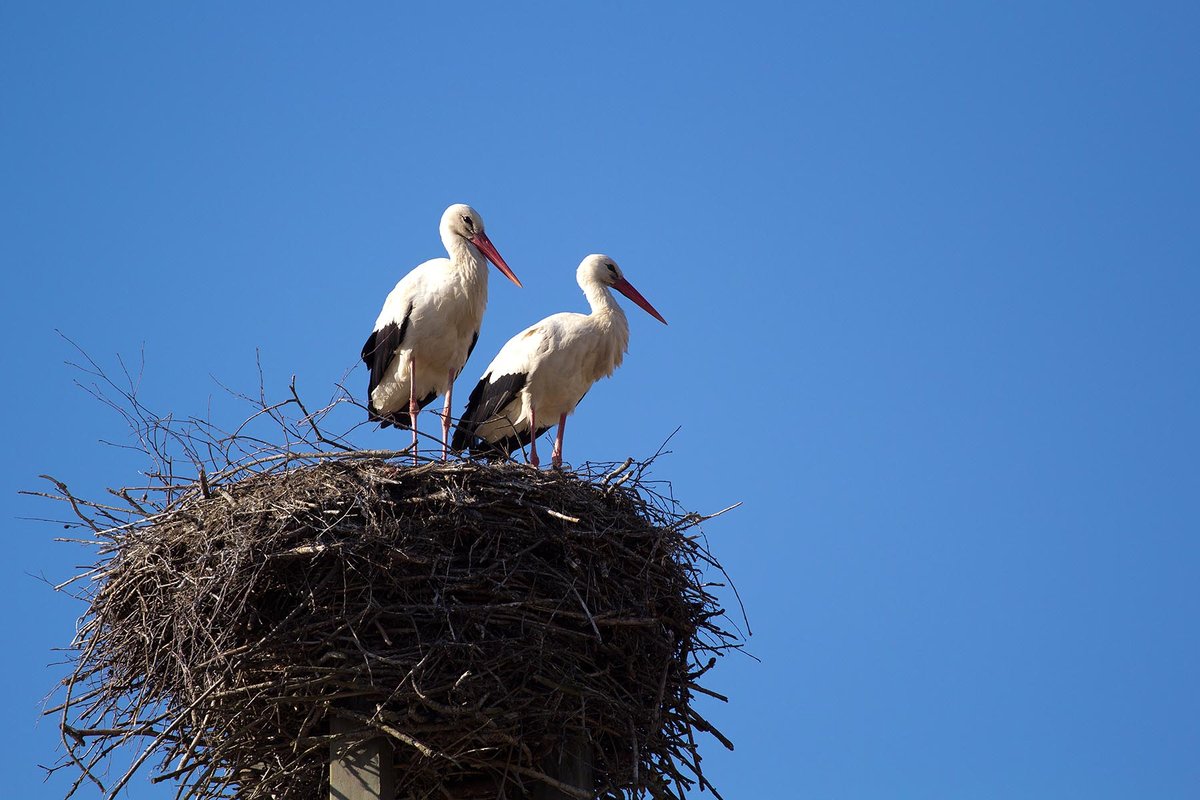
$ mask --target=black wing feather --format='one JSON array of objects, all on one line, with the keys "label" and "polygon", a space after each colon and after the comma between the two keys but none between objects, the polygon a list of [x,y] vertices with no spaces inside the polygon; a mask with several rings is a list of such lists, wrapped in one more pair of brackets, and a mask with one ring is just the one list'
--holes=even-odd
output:
[{"label": "black wing feather", "polygon": [[[493,417],[509,403],[515,399],[526,383],[527,377],[526,373],[519,373],[503,375],[493,380],[489,372],[480,380],[469,396],[466,409],[455,431],[452,442],[453,448],[460,451],[468,448],[474,451],[491,449],[495,446],[480,441],[476,435],[478,428]],[[506,452],[511,452],[515,447]]]},{"label": "black wing feather", "polygon": [[[526,430],[518,434],[514,433],[490,443],[477,442],[472,452],[499,457],[507,455],[529,444],[531,440],[530,431]],[[540,437],[553,426],[539,426],[535,438]]]},{"label": "black wing feather", "polygon": [[362,358],[370,370],[369,394],[378,386],[403,342],[411,317],[412,308],[411,303],[399,325],[393,321],[372,332],[362,349]]},{"label": "black wing feather", "polygon": [[479,336],[480,331],[478,329],[474,332],[472,340],[470,344],[466,358],[463,365],[465,367],[466,362],[469,361],[471,355],[477,343]]},{"label": "black wing feather", "polygon": [[[381,422],[383,428],[392,423],[400,427],[407,427],[412,423],[407,411],[399,411],[385,417],[379,414],[373,405],[370,398],[374,390],[381,382],[402,344],[411,318],[412,307],[410,303],[399,325],[393,321],[372,332],[366,341],[361,352],[362,359],[369,369],[368,416],[370,420]],[[421,404],[426,404],[433,399],[429,398]]]}]

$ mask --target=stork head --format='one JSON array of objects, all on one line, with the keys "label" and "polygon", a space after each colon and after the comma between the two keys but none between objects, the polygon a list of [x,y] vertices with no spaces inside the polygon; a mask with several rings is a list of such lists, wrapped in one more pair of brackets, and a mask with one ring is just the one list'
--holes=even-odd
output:
[{"label": "stork head", "polygon": [[453,204],[446,209],[441,218],[440,229],[443,239],[447,244],[455,238],[460,238],[472,244],[508,278],[520,288],[522,284],[500,255],[485,233],[483,220],[476,210],[465,204]]},{"label": "stork head", "polygon": [[577,270],[577,280],[581,286],[598,285],[612,288],[621,293],[663,324],[667,324],[665,319],[659,313],[625,278],[621,269],[611,257],[601,254],[591,254],[582,261]]}]

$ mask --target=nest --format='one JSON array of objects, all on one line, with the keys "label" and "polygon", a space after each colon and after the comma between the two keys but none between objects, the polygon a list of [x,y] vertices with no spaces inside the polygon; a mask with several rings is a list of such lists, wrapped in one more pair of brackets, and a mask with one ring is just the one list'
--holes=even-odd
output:
[{"label": "nest", "polygon": [[[30,493],[67,502],[89,539],[69,538],[97,549],[96,563],[55,589],[73,591],[86,603],[53,712],[59,715],[65,756],[49,770],[75,773],[68,797],[88,781],[110,799],[145,770],[154,782],[175,781],[180,800],[325,797],[330,753],[350,738],[381,737],[393,746],[397,798],[529,797],[539,785],[569,796],[682,798],[692,788],[714,790],[701,771],[700,732],[733,747],[692,705],[697,694],[723,698],[698,683],[722,654],[742,646],[704,574],[723,572],[695,527],[708,518],[685,512],[645,474],[652,461],[586,465],[575,471],[541,471],[516,463],[434,462],[411,467],[411,453],[359,450],[343,435],[331,436],[321,427],[341,405],[355,405],[347,392],[311,414],[294,388],[281,402],[237,394],[253,413],[232,431],[205,420],[154,415],[136,397],[137,376],[117,384],[82,351],[88,391],[124,417],[150,464],[145,485],[109,490],[117,501],[81,498],[53,477],[56,493]],[[568,741],[590,753],[594,787],[555,780]]]},{"label": "nest", "polygon": [[[697,683],[722,652],[738,645],[702,575],[707,565],[719,568],[690,529],[702,520],[637,482],[645,464],[604,465],[579,474],[459,461],[408,467],[361,452],[342,452],[221,483],[202,476],[165,510],[104,532],[87,611],[75,644],[74,668],[60,706],[69,764],[111,796],[153,755],[159,766],[153,780],[177,780],[181,797],[314,798],[327,791],[332,718],[349,719],[393,743],[398,797],[526,797],[537,782],[556,783],[549,765],[567,735],[585,736],[594,760],[595,792],[576,795],[679,798],[697,784],[705,789],[695,732],[706,732],[732,747],[691,705],[696,693],[718,696]],[[115,746],[140,739],[138,758],[113,787],[102,786],[95,769]]]}]

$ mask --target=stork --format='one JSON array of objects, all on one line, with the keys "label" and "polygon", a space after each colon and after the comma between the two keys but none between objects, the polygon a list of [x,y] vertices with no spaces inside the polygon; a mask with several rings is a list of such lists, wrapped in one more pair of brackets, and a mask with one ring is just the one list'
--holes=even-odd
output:
[{"label": "stork", "polygon": [[622,361],[628,345],[629,330],[627,318],[609,289],[616,289],[665,325],[666,321],[628,281],[612,258],[596,253],[584,258],[575,275],[590,305],[591,314],[567,312],[551,315],[511,338],[497,354],[470,395],[467,407],[451,442],[455,450],[504,456],[529,443],[531,464],[539,466],[535,440],[557,421],[558,428],[551,459],[555,468],[561,467],[565,420],[596,381],[612,374]]},{"label": "stork", "polygon": [[403,277],[389,294],[360,355],[370,371],[368,398],[368,418],[384,426],[413,429],[413,460],[417,460],[417,414],[441,393],[445,398],[442,419],[443,458],[447,457],[453,383],[476,343],[487,300],[488,259],[519,288],[522,284],[487,237],[481,216],[467,204],[450,205],[440,218],[439,233],[450,257],[426,260]]}]

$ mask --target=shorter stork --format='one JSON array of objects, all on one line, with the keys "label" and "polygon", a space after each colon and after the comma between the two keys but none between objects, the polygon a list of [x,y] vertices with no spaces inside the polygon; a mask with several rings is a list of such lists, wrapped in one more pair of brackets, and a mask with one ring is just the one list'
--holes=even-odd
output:
[{"label": "shorter stork", "polygon": [[539,466],[535,440],[557,421],[558,429],[552,456],[553,467],[561,467],[565,421],[595,381],[611,375],[620,364],[627,349],[629,333],[628,320],[609,289],[619,291],[659,321],[667,322],[627,280],[613,260],[604,254],[587,255],[577,269],[577,280],[591,307],[591,314],[564,312],[547,317],[510,339],[495,357],[469,397],[467,408],[455,431],[452,447],[457,450],[467,449],[473,454],[507,455],[529,443],[531,464]]}]

